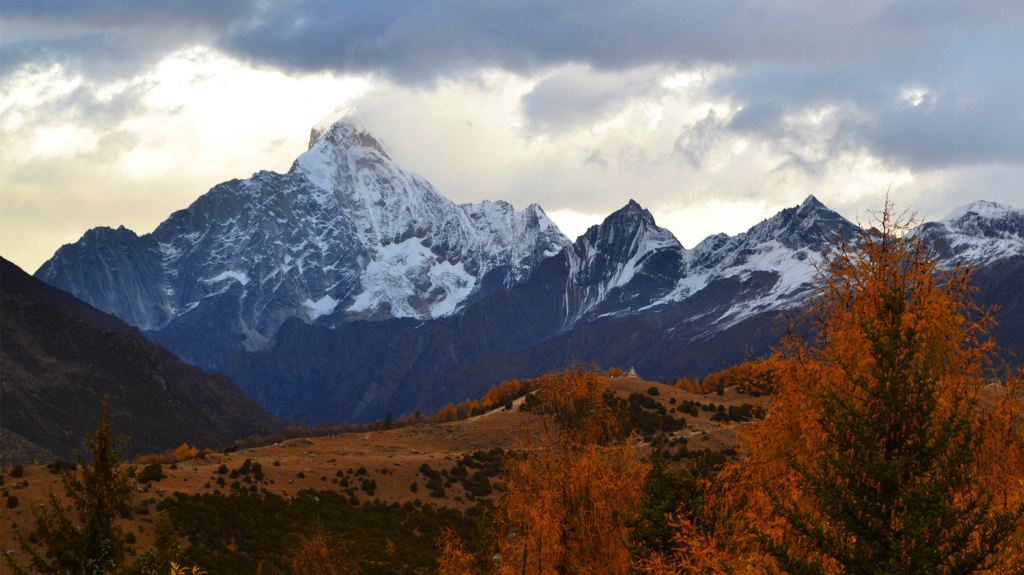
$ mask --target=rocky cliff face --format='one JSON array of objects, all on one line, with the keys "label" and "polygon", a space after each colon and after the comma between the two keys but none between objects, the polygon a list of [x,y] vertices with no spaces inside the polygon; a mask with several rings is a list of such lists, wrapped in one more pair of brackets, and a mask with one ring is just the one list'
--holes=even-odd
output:
[{"label": "rocky cliff face", "polygon": [[438,193],[427,181],[396,166],[378,141],[353,119],[345,118],[314,130],[310,148],[297,159],[288,173],[259,172],[247,180],[233,180],[216,186],[184,210],[174,213],[151,234],[139,236],[126,229],[97,228],[86,233],[79,242],[63,247],[38,270],[37,277],[129,322],[195,364],[215,368],[232,353],[263,348],[288,317],[329,326],[356,319],[414,318],[424,320],[454,314],[479,290],[482,278],[494,271],[501,286],[523,281],[541,260],[557,253],[569,242],[536,204],[521,212],[504,202],[457,205]]},{"label": "rocky cliff face", "polygon": [[[710,297],[720,302],[706,312],[713,313],[717,326],[724,327],[760,312],[782,309],[802,300],[814,279],[814,264],[837,238],[853,239],[859,228],[810,196],[801,205],[786,209],[736,236],[712,235],[691,249],[685,249],[669,231],[657,226],[650,212],[632,201],[578,238],[571,248],[558,255],[564,263],[563,327],[567,329],[581,321],[653,311],[697,297],[705,301]],[[743,294],[735,298],[723,298],[708,287],[729,282],[745,286]]]},{"label": "rocky cliff face", "polygon": [[686,252],[670,231],[657,226],[650,212],[631,199],[627,205],[609,216],[599,226],[594,226],[576,240],[571,249],[562,254],[568,267],[565,282],[565,324],[568,328],[583,317],[643,308],[668,294],[676,286]]},{"label": "rocky cliff face", "polygon": [[[289,321],[269,349],[239,357],[227,367],[230,374],[257,400],[278,413],[309,422],[370,419],[392,413],[435,410],[450,402],[481,395],[489,386],[508,378],[532,376],[578,363],[637,368],[644,377],[671,380],[683,375],[697,376],[765,354],[778,341],[811,292],[814,264],[837,237],[853,239],[859,229],[811,196],[800,205],[789,208],[735,236],[716,235],[687,250],[656,225],[650,214],[633,201],[579,238],[571,248],[540,263],[528,280],[468,304],[459,314],[424,323],[407,321],[355,322],[335,330]],[[979,300],[985,304],[1001,303],[996,338],[1024,352],[1024,308],[1013,294],[1024,288],[1024,251],[1018,250],[979,266],[974,280],[980,287]],[[950,255],[942,265],[954,265],[958,256]]]},{"label": "rocky cliff face", "polygon": [[[401,169],[367,130],[349,117],[315,127],[307,150],[285,175],[261,171],[248,180],[222,183],[143,237],[126,230],[96,229],[60,251],[37,272],[38,277],[130,322],[196,366],[228,372],[245,391],[274,413],[313,422],[364,419],[418,409],[429,410],[479,393],[502,378],[532,375],[580,361],[639,368],[646,377],[697,375],[764,353],[782,331],[776,319],[784,311],[801,307],[811,291],[816,266],[836,238],[854,239],[859,228],[812,196],[737,235],[714,234],[688,250],[634,200],[570,243],[535,204],[520,212],[503,202],[455,205],[422,179]],[[1022,347],[1020,298],[1011,295],[1024,278],[1024,211],[981,201],[914,230],[934,243],[945,267],[961,264],[975,268],[983,302],[1003,305],[1003,345]]]}]

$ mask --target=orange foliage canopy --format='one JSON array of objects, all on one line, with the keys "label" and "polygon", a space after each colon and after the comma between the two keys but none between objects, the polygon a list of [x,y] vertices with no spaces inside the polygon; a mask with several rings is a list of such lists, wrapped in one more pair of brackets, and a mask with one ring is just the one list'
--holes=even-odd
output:
[{"label": "orange foliage canopy", "polygon": [[471,575],[474,571],[474,560],[472,554],[467,551],[463,542],[451,529],[445,528],[438,539],[437,546],[440,552],[438,560],[438,575]]},{"label": "orange foliage canopy", "polygon": [[467,399],[457,405],[450,403],[440,410],[434,417],[435,422],[449,422],[463,419],[487,412],[518,397],[539,386],[548,376],[528,380],[512,379],[491,387],[481,400]]},{"label": "orange foliage canopy", "polygon": [[176,463],[185,461],[197,457],[201,451],[197,447],[191,446],[186,443],[183,443],[176,448],[160,454],[143,455],[136,457],[136,462],[141,464],[162,463]]},{"label": "orange foliage canopy", "polygon": [[[706,376],[701,383],[701,392],[708,393],[726,388],[736,386],[741,393],[750,394],[769,394],[775,391],[777,375],[780,368],[779,362],[773,358],[762,360],[745,362]],[[681,387],[677,381],[677,387]]]},{"label": "orange foliage canopy", "polygon": [[770,358],[745,362],[739,364],[705,376],[703,380],[689,377],[681,377],[673,383],[674,387],[695,394],[707,394],[735,386],[740,393],[751,395],[762,395],[774,393],[780,365],[775,357]]},{"label": "orange foliage canopy", "polygon": [[[639,462],[630,440],[618,442],[614,416],[604,397],[605,385],[600,376],[580,369],[545,376],[537,392],[537,412],[548,415],[556,423],[534,437],[524,437],[522,449],[508,462],[506,489],[497,502],[494,534],[496,573],[541,575],[606,573],[612,575],[628,573],[630,568],[626,519],[639,503],[645,469]],[[443,566],[461,565],[464,559],[459,546],[443,542]]]},{"label": "orange foliage canopy", "polygon": [[887,204],[879,228],[860,237],[856,245],[841,244],[824,265],[810,317],[817,324],[814,340],[789,340],[773,361],[775,396],[767,419],[748,435],[749,457],[725,468],[698,528],[687,518],[676,518],[678,548],[673,554],[651,558],[646,567],[649,573],[770,573],[800,571],[827,573],[883,572],[950,572],[1019,573],[1024,561],[1024,530],[1020,512],[1024,494],[1024,421],[1021,416],[1019,383],[1016,377],[990,388],[994,375],[985,365],[993,346],[988,335],[993,320],[973,303],[965,269],[939,270],[929,248],[892,215]]},{"label": "orange foliage canopy", "polygon": [[[632,567],[627,520],[638,509],[647,467],[641,462],[633,446],[634,437],[623,438],[609,401],[605,376],[578,367],[528,380],[513,380],[491,389],[481,401],[449,406],[437,416],[444,421],[494,407],[526,393],[535,393],[536,400],[530,411],[545,418],[546,424],[536,434],[523,436],[520,448],[508,456],[505,472],[505,489],[496,503],[491,539],[495,549],[481,563],[489,566],[482,572],[513,575],[602,574],[627,575]],[[474,559],[454,533],[446,532],[438,540],[440,555],[437,566],[441,574],[463,574],[473,572]]]}]

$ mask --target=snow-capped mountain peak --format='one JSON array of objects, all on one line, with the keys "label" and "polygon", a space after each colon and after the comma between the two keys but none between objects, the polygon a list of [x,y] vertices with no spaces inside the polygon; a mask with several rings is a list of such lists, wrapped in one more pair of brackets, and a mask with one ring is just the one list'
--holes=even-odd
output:
[{"label": "snow-capped mountain peak", "polygon": [[831,243],[837,234],[849,237],[856,232],[856,227],[842,216],[821,203],[815,196],[810,195],[797,206],[784,209],[751,228],[746,234],[751,239],[757,241],[777,241],[792,249],[809,246],[816,247]]},{"label": "snow-capped mountain peak", "polygon": [[942,220],[942,222],[955,225],[968,219],[976,219],[997,220],[1020,215],[1023,211],[1011,206],[990,201],[980,200],[959,207],[955,209]]},{"label": "snow-capped mountain peak", "polygon": [[600,225],[592,226],[577,240],[576,245],[583,249],[595,248],[595,253],[607,253],[611,251],[620,251],[624,257],[631,257],[638,252],[647,251],[670,245],[679,246],[678,242],[671,232],[656,225],[653,215],[632,198],[626,205],[608,216]]},{"label": "snow-capped mountain peak", "polygon": [[357,146],[372,150],[386,158],[391,159],[384,146],[370,131],[352,110],[339,116],[330,116],[320,121],[311,128],[309,146],[310,150],[319,143],[329,146],[348,148]]},{"label": "snow-capped mountain peak", "polygon": [[653,215],[634,200],[630,200],[624,207],[612,213],[600,224],[589,228],[566,252],[569,265],[569,280],[566,287],[566,323],[569,325],[588,313],[601,313],[602,309],[638,308],[667,293],[674,285],[682,259],[684,249],[671,232],[656,225]]},{"label": "snow-capped mountain peak", "polygon": [[[287,173],[259,172],[248,179],[221,182],[184,209],[173,213],[151,233],[139,235],[122,227],[90,229],[77,243],[63,247],[37,271],[37,277],[135,325],[191,363],[216,370],[237,353],[267,348],[287,321],[337,328],[352,321],[410,318],[424,322],[455,315],[503,290],[512,294],[522,287],[529,303],[545,301],[539,324],[566,331],[583,322],[672,310],[696,331],[722,329],[759,314],[802,303],[815,273],[814,263],[837,236],[852,238],[859,229],[812,195],[736,235],[715,234],[687,251],[669,231],[658,226],[651,212],[632,200],[571,243],[536,203],[520,211],[502,200],[456,205],[424,179],[403,169],[359,119],[347,111],[312,127],[310,147],[299,155]],[[923,225],[918,230],[935,238],[945,256],[983,262],[1024,254],[1024,211],[983,201],[959,209],[942,221]]]},{"label": "snow-capped mountain peak", "polygon": [[941,221],[922,224],[913,233],[923,234],[935,247],[944,261],[943,265],[951,266],[960,261],[976,264],[984,264],[1012,257],[1024,256],[1024,210],[990,201],[978,201],[955,209]]},{"label": "snow-capped mountain peak", "polygon": [[651,213],[632,200],[625,206],[607,217],[600,225],[592,227],[575,242],[570,253],[570,280],[567,285],[567,322],[571,324],[586,316],[627,314],[685,301],[713,286],[719,286],[717,298],[728,291],[739,290],[735,295],[723,298],[721,306],[716,312],[722,321],[731,324],[758,313],[787,306],[802,299],[815,275],[815,263],[836,237],[853,238],[859,228],[810,195],[801,204],[783,210],[735,236],[720,234],[710,236],[690,250],[685,249],[669,231],[657,226]]},{"label": "snow-capped mountain peak", "polygon": [[815,262],[837,237],[853,238],[858,230],[856,226],[823,204],[812,195],[796,206],[785,209],[753,226],[746,232],[732,236],[717,234],[708,237],[684,254],[684,264],[680,279],[674,289],[650,307],[684,301],[713,286],[720,286],[719,291],[741,290],[734,300],[725,300],[716,313],[723,325],[731,325],[743,319],[765,311],[781,309],[802,299],[809,288],[815,275]]},{"label": "snow-capped mountain peak", "polygon": [[[403,170],[365,126],[349,114],[313,127],[310,146],[285,174],[259,172],[249,179],[222,183],[167,219],[153,233],[139,236],[114,230],[92,230],[78,244],[64,247],[38,271],[37,276],[146,330],[191,337],[192,330],[215,327],[226,332],[217,338],[224,346],[240,340],[247,350],[267,346],[279,326],[289,317],[330,325],[356,318],[412,317],[425,320],[453,313],[477,291],[485,274],[500,273],[499,282],[509,286],[524,279],[540,261],[559,252],[570,243],[537,205],[520,212],[504,201],[457,205],[438,192],[426,179]],[[194,356],[188,359],[205,366],[210,363]]]}]

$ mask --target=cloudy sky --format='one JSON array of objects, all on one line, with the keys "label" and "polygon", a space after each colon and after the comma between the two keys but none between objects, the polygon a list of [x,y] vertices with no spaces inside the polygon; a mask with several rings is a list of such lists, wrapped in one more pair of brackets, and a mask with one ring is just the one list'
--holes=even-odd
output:
[{"label": "cloudy sky", "polygon": [[402,165],[425,176],[455,202],[506,199],[521,208],[538,201],[568,235],[575,235],[634,197],[689,247],[712,232],[737,233],[811,193],[848,217],[866,220],[887,194],[925,219],[939,218],[956,206],[983,198],[1024,207],[1024,1],[820,1],[706,0],[571,1],[307,0],[131,0],[3,0],[0,21],[0,254],[32,272],[56,249],[96,225],[123,225],[143,233],[221,181],[266,169],[284,171],[307,145],[310,126],[339,107],[351,105]]}]

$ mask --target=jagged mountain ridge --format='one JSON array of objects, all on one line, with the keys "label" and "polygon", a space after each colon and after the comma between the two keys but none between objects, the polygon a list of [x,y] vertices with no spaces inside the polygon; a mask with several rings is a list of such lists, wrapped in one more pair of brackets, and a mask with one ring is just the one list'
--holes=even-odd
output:
[{"label": "jagged mountain ridge", "polygon": [[1024,210],[988,201],[979,201],[958,208],[942,220],[923,224],[914,231],[924,235],[936,248],[941,258],[949,264],[959,261],[969,262],[976,266],[989,264],[1001,260],[1024,254]]},{"label": "jagged mountain ridge", "polygon": [[[313,131],[310,148],[297,159],[288,173],[260,172],[247,180],[233,180],[214,187],[186,209],[174,213],[150,234],[139,236],[126,229],[97,228],[87,232],[79,242],[62,247],[35,275],[42,280],[67,291],[153,335],[192,362],[208,367],[218,365],[218,356],[265,347],[281,323],[290,316],[330,326],[350,319],[404,317],[428,319],[453,313],[480,289],[480,279],[492,272],[500,276],[500,286],[522,281],[542,258],[558,253],[569,242],[536,204],[520,212],[504,201],[457,205],[438,193],[426,180],[398,168],[378,141],[351,117]],[[181,346],[197,338],[202,342],[193,353]]]},{"label": "jagged mountain ridge", "polygon": [[[534,376],[577,363],[623,367],[634,366],[647,378],[671,380],[683,375],[698,376],[765,354],[780,338],[806,298],[814,271],[812,262],[839,235],[851,238],[858,228],[811,197],[735,236],[712,236],[690,251],[672,242],[644,241],[661,233],[648,212],[632,202],[578,239],[572,248],[542,262],[529,280],[469,304],[460,314],[424,323],[410,321],[354,322],[334,331],[295,320],[287,321],[269,349],[236,358],[225,368],[236,382],[262,404],[283,415],[312,423],[334,420],[362,420],[419,410],[430,412],[450,402],[481,395],[489,386],[506,379]],[[1024,249],[978,268],[974,275],[982,305],[1000,304],[995,340],[1024,352],[1024,308],[1016,294],[1024,290]],[[569,306],[566,294],[605,294],[597,305],[589,306],[584,298]]]},{"label": "jagged mountain ridge", "polygon": [[785,209],[752,227],[746,232],[731,236],[720,234],[705,239],[690,252],[684,278],[674,292],[662,301],[679,301],[698,293],[717,281],[733,278],[746,282],[760,276],[771,284],[769,288],[743,302],[737,302],[717,318],[722,328],[759,313],[786,308],[798,304],[806,294],[814,277],[814,262],[820,259],[827,248],[838,239],[852,239],[858,231],[857,226],[823,204],[813,195],[807,197],[800,205]]},{"label": "jagged mountain ridge", "polygon": [[652,302],[671,291],[678,280],[686,251],[670,231],[657,226],[651,213],[631,199],[626,206],[608,216],[600,225],[592,226],[567,250],[559,255],[566,260],[565,307],[563,325],[567,328],[589,314],[598,314],[639,308]]},{"label": "jagged mountain ridge", "polygon": [[[297,158],[288,173],[260,172],[247,180],[233,180],[214,187],[186,209],[174,213],[152,233],[139,236],[126,228],[89,230],[80,241],[63,247],[37,271],[37,277],[127,321],[193,364],[217,371],[234,355],[267,347],[282,322],[291,318],[330,327],[361,319],[376,320],[406,317],[427,321],[456,313],[476,299],[525,281],[545,258],[564,257],[570,272],[562,293],[561,331],[589,317],[634,312],[686,299],[717,278],[739,274],[784,271],[775,291],[732,311],[734,323],[752,313],[789,304],[805,286],[809,267],[801,263],[823,243],[824,231],[801,238],[801,230],[785,228],[791,211],[821,212],[841,232],[853,226],[810,197],[806,205],[784,212],[737,237],[713,236],[687,251],[668,230],[657,227],[650,213],[633,201],[571,244],[536,204],[519,213],[504,201],[457,205],[443,197],[425,180],[402,170],[391,159],[383,146],[356,120],[348,117],[313,128],[309,149]],[[786,233],[767,243],[761,237],[773,226]]]},{"label": "jagged mountain ridge", "polygon": [[785,307],[799,300],[810,286],[814,271],[813,263],[836,238],[852,239],[859,228],[810,195],[800,205],[786,209],[735,236],[720,234],[710,236],[691,249],[684,248],[670,231],[657,226],[651,213],[632,200],[597,226],[593,226],[562,254],[567,264],[565,326],[570,327],[583,318],[639,312],[682,301],[698,293],[715,281],[738,276],[743,282],[758,274],[770,276],[771,287],[757,298],[732,307],[720,319],[736,322],[754,313]]},{"label": "jagged mountain ridge", "polygon": [[[635,366],[648,377],[671,379],[680,375],[700,375],[763,353],[783,332],[778,317],[787,307],[800,305],[814,269],[810,262],[839,234],[853,234],[857,228],[811,197],[800,205],[786,210],[735,236],[714,236],[688,251],[667,238],[647,211],[632,202],[586,233],[571,248],[541,263],[529,280],[470,304],[460,314],[425,323],[407,321],[355,322],[333,331],[294,320],[285,323],[271,348],[241,357],[226,367],[229,374],[258,401],[284,415],[310,422],[338,419],[358,420],[418,410],[431,411],[450,401],[480,395],[488,386],[507,378],[532,376],[579,362],[611,366]],[[599,303],[590,307],[584,298],[569,306],[567,295],[604,293]]]},{"label": "jagged mountain ridge", "polygon": [[[810,196],[802,205],[784,211],[735,236],[713,236],[688,252],[673,241],[646,241],[650,236],[665,237],[648,213],[633,202],[575,241],[573,248],[543,262],[528,280],[468,305],[460,314],[424,323],[410,321],[352,322],[343,329],[328,329],[293,320],[286,323],[270,348],[242,357],[225,367],[233,379],[261,403],[285,415],[313,423],[342,419],[364,419],[418,410],[431,411],[450,401],[479,396],[488,387],[506,379],[528,377],[576,363],[637,367],[648,378],[671,380],[683,374],[700,375],[765,353],[787,327],[783,311],[801,306],[808,294],[814,261],[838,234],[850,237],[858,228]],[[1024,283],[1024,256],[983,269],[996,271],[992,282],[981,273],[982,296],[995,295],[996,302]],[[598,305],[568,304],[566,294],[604,294]],[[1003,317],[1008,326],[1021,323],[1020,305]]]},{"label": "jagged mountain ridge", "polygon": [[[851,238],[859,228],[811,196],[737,235],[716,234],[687,250],[634,200],[570,243],[536,205],[518,213],[505,202],[455,205],[426,182],[395,165],[382,145],[356,121],[348,118],[313,128],[309,147],[286,174],[267,172],[221,184],[143,237],[122,228],[90,230],[78,243],[64,247],[36,274],[147,330],[147,335],[196,365],[230,374],[245,391],[274,413],[313,422],[366,418],[425,408],[475,394],[497,374],[517,378],[582,360],[637,365],[654,377],[697,375],[766,349],[776,335],[768,326],[781,311],[802,305],[814,273],[814,263],[837,237]],[[947,264],[962,258],[1001,272],[991,280],[1004,295],[1015,286],[1021,242],[1019,210],[991,203],[964,207],[945,220],[919,227],[939,244]]]}]

